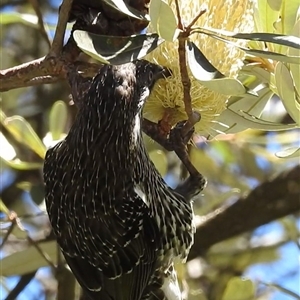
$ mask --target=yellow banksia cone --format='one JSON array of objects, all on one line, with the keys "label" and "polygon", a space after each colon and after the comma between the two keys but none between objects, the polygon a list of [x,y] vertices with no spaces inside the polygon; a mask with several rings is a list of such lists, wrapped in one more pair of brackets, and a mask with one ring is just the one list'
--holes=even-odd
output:
[{"label": "yellow banksia cone", "polygon": [[[155,122],[165,119],[173,126],[178,122],[187,119],[184,108],[183,97],[183,91],[179,67],[178,52],[178,42],[165,42],[155,50],[147,55],[146,59],[168,67],[172,70],[173,75],[166,80],[159,82],[156,86],[146,104],[144,111],[144,117]],[[202,1],[188,0],[179,0],[181,18],[187,26],[190,22],[200,10],[202,5],[207,5],[207,12],[201,16],[194,26],[208,27],[238,32],[251,32],[253,28],[252,12],[253,0],[206,0]],[[195,43],[213,65],[226,76],[232,77],[236,77],[243,64],[244,53],[237,48],[203,34],[193,34],[190,39]],[[195,127],[196,133],[202,134],[206,134],[209,130],[211,122],[225,109],[229,96],[214,92],[205,87],[189,73],[191,81],[191,96],[193,109],[201,114],[201,120]],[[175,1],[169,0],[168,2],[175,13]],[[247,43],[241,40],[240,45],[244,45]]]}]

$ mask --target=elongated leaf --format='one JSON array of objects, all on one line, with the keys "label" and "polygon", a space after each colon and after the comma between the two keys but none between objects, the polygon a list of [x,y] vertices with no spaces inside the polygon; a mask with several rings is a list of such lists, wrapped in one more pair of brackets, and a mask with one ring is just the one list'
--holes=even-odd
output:
[{"label": "elongated leaf", "polygon": [[244,73],[248,75],[253,75],[262,83],[269,83],[270,81],[270,72],[267,71],[259,66],[259,64],[255,63],[254,64],[250,64],[243,66],[242,71],[242,73]]},{"label": "elongated leaf", "polygon": [[249,49],[242,47],[237,47],[240,49],[251,55],[270,59],[289,63],[300,64],[300,57],[298,56],[291,56],[273,52],[269,51],[260,50],[254,49]]},{"label": "elongated leaf", "polygon": [[283,63],[279,62],[278,62],[275,68],[275,79],[278,92],[280,97],[281,97],[283,104],[287,111],[296,123],[300,126],[300,103],[297,101],[295,92],[294,87],[293,79],[288,69]]},{"label": "elongated leaf", "polygon": [[0,211],[4,212],[7,216],[9,214],[9,210],[4,203],[0,197]]},{"label": "elongated leaf", "polygon": [[188,40],[187,45],[188,61],[190,69],[194,77],[198,80],[205,86],[210,89],[217,92],[228,95],[241,95],[246,93],[246,89],[242,83],[238,79],[229,78],[224,75],[213,66],[204,55],[196,45],[192,42]]},{"label": "elongated leaf", "polygon": [[267,1],[271,9],[276,10],[274,11],[279,11],[282,3],[282,0],[269,0]]},{"label": "elongated leaf", "polygon": [[37,170],[42,168],[43,166],[43,164],[41,163],[37,163],[20,161],[19,159],[11,160],[7,160],[3,158],[0,157],[0,163],[2,159],[8,166],[9,166],[14,169],[19,170]]},{"label": "elongated leaf", "polygon": [[[15,12],[3,12],[5,13],[0,13],[0,24],[3,25],[7,25],[16,23],[20,23],[29,26],[33,28],[39,29],[38,20],[38,19],[36,15],[26,14],[22,14]],[[45,23],[47,29],[50,30],[54,30],[56,29],[56,25]],[[67,27],[68,30],[71,30],[72,28],[71,24],[68,24]]]},{"label": "elongated leaf", "polygon": [[222,297],[222,300],[249,300],[254,299],[255,295],[255,288],[254,284],[251,280],[243,279],[239,277],[234,277],[229,280],[224,293]]},{"label": "elongated leaf", "polygon": [[[282,23],[281,27],[283,32],[281,33],[286,34],[293,34],[292,31],[297,19],[297,15],[299,15],[299,10],[300,4],[299,0],[282,0],[282,4],[280,12],[280,19]],[[298,20],[298,24],[299,22],[300,20]]]},{"label": "elongated leaf", "polygon": [[122,0],[103,0],[103,2],[104,2],[113,8],[131,17],[142,20],[149,21],[149,16],[139,11],[128,5]]},{"label": "elongated leaf", "polygon": [[270,42],[276,44],[292,47],[298,49],[300,49],[300,38],[293,36],[284,35],[268,33],[237,33],[232,36],[233,38],[250,40],[255,41]]},{"label": "elongated leaf", "polygon": [[51,109],[49,121],[49,126],[53,141],[54,140],[59,140],[64,132],[66,124],[67,118],[67,109],[66,104],[62,101],[59,101],[55,102]]},{"label": "elongated leaf", "polygon": [[[26,239],[28,235],[27,231],[22,228],[16,224],[14,222],[14,225],[11,221],[9,222],[1,222],[0,225],[0,230],[1,236],[5,236],[7,234],[8,230],[11,230],[11,226],[14,226],[10,233],[13,236],[19,239]],[[1,198],[0,200],[0,205],[1,203]],[[9,213],[10,212],[6,213],[9,214]],[[0,206],[1,208],[1,204]]]},{"label": "elongated leaf", "polygon": [[178,36],[179,32],[177,29],[177,21],[174,13],[170,6],[162,0],[152,0],[150,3],[149,11],[151,22],[151,24],[156,32],[159,33],[160,37],[168,41],[174,41]]},{"label": "elongated leaf", "polygon": [[213,123],[214,123],[211,128],[211,132],[212,137],[218,134],[223,133],[229,134],[230,133],[236,133],[251,128],[260,130],[271,131],[280,131],[297,128],[297,124],[283,124],[266,121],[248,114],[244,112],[236,112],[229,109],[225,109],[222,113]]},{"label": "elongated leaf", "polygon": [[16,140],[22,143],[32,150],[42,158],[44,158],[46,150],[45,146],[44,145],[39,138],[31,126],[23,117],[18,116],[14,116],[12,117],[6,118],[2,123],[6,128],[14,137]]},{"label": "elongated leaf", "polygon": [[269,33],[235,33],[233,32],[220,29],[216,29],[204,27],[200,29],[205,31],[203,32],[213,33],[232,38],[248,40],[266,42],[270,42],[276,44],[292,47],[298,49],[300,49],[300,38],[295,36],[286,35]]},{"label": "elongated leaf", "polygon": [[294,158],[298,157],[299,159],[300,155],[300,148],[298,147],[292,147],[294,148],[289,148],[282,151],[277,152],[275,155],[280,158]]},{"label": "elongated leaf", "polygon": [[230,45],[232,45],[249,54],[249,55],[256,56],[284,62],[292,63],[296,64],[300,64],[300,57],[298,56],[291,56],[278,53],[270,51],[255,49],[251,49],[244,47],[240,46],[240,45],[220,36],[203,31],[198,31],[199,33],[203,33],[208,35],[214,38],[222,41]]},{"label": "elongated leaf", "polygon": [[267,121],[252,115],[246,112],[242,111],[240,111],[239,114],[244,120],[244,122],[250,122],[252,125],[248,128],[254,128],[262,130],[271,131],[278,131],[290,129],[294,129],[298,128],[298,125],[296,123],[292,124],[284,124]]},{"label": "elongated leaf", "polygon": [[261,0],[257,2],[257,5],[254,5],[254,18],[255,28],[257,32],[273,32],[274,30],[274,25],[275,23],[278,19],[278,11],[272,9],[270,5],[268,0]]},{"label": "elongated leaf", "polygon": [[22,14],[14,12],[9,12],[11,13],[1,13],[0,16],[0,24],[5,25],[15,23],[20,23],[31,26],[35,28],[39,27],[38,26],[38,19],[36,15],[26,14]]},{"label": "elongated leaf", "polygon": [[[300,95],[300,65],[292,64],[290,64],[289,67],[291,73],[293,78],[296,91],[297,94]],[[300,17],[296,23],[295,24],[292,33],[297,36],[300,37]],[[298,49],[290,48],[287,50],[287,54],[290,55],[296,56],[300,56],[300,50]]]},{"label": "elongated leaf", "polygon": [[[2,276],[23,275],[35,271],[41,267],[50,266],[46,260],[37,250],[34,246],[30,245],[28,248],[22,251],[16,252],[8,256],[4,257],[1,261],[1,266]],[[56,261],[57,255],[57,245],[55,241],[51,241],[47,242],[42,242],[38,244],[38,245],[42,252],[54,262]]]},{"label": "elongated leaf", "polygon": [[238,97],[231,97],[228,102],[228,108],[233,111],[237,113],[241,112],[239,111],[244,111],[251,115],[255,116],[256,117],[260,117],[263,110],[270,99],[274,93],[267,87],[262,87],[259,89],[257,89],[258,97],[254,97],[250,95],[246,96],[242,98]]},{"label": "elongated leaf", "polygon": [[114,64],[116,65],[126,63],[143,57],[150,52],[154,50],[157,46],[164,41],[156,34],[149,34],[135,35],[126,37],[112,36],[98,35],[79,30],[76,30],[73,34],[75,40],[79,48],[84,52],[95,59],[102,62],[106,64]]}]

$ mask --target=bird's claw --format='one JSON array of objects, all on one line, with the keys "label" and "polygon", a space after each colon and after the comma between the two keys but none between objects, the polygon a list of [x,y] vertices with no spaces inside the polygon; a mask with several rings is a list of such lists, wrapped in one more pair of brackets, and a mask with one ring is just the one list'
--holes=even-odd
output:
[{"label": "bird's claw", "polygon": [[160,132],[159,124],[146,120],[143,121],[143,131],[167,150],[170,151],[174,151],[178,157],[182,162],[189,173],[189,178],[181,185],[176,188],[176,192],[182,195],[187,199],[190,199],[201,192],[206,185],[206,181],[204,177],[198,171],[191,162],[187,150],[187,145],[193,135],[195,130],[193,125],[200,120],[200,115],[196,112],[194,118],[194,123],[189,121],[182,121],[176,124],[171,130],[168,137],[162,136]]},{"label": "bird's claw", "polygon": [[171,130],[169,136],[169,140],[172,146],[173,151],[177,152],[176,151],[176,147],[177,148],[180,146],[186,146],[192,137],[195,131],[194,126],[190,127],[187,133],[184,133],[183,130],[185,128],[186,124],[187,121],[180,121],[182,122],[177,123],[175,127]]},{"label": "bird's claw", "polygon": [[188,121],[184,121],[178,123],[171,131],[169,135],[169,141],[174,152],[175,152],[186,168],[190,175],[188,179],[181,185],[176,188],[176,192],[182,195],[187,199],[191,199],[202,191],[206,185],[206,180],[203,176],[194,166],[191,162],[188,154],[186,145],[189,142],[195,131],[194,126],[191,126],[185,134],[185,130],[189,127],[186,127]]}]

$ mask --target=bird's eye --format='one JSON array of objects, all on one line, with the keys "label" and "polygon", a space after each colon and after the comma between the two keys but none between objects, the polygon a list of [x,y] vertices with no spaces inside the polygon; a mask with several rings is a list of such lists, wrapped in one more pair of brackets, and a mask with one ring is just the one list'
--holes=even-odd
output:
[{"label": "bird's eye", "polygon": [[149,71],[148,77],[149,83],[153,83],[152,82],[154,78],[154,75],[152,71]]}]

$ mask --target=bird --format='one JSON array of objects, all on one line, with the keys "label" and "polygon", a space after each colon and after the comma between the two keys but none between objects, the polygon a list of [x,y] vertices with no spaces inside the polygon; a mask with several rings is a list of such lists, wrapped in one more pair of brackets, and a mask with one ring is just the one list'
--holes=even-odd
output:
[{"label": "bird", "polygon": [[157,81],[166,79],[172,73],[169,69],[145,60],[138,60],[121,65],[104,65],[81,93],[75,90],[80,88],[80,76],[70,72],[69,77],[74,101],[78,108],[78,112],[67,136],[53,147],[47,150],[43,170],[45,186],[45,202],[53,232],[68,265],[87,296],[92,300],[182,300],[174,265],[175,261],[185,261],[193,242],[195,230],[191,198],[204,189],[202,181],[190,190],[191,179],[188,184],[189,191],[184,192],[184,188],[173,189],[168,186],[150,159],[144,143],[141,127],[143,107]]}]

